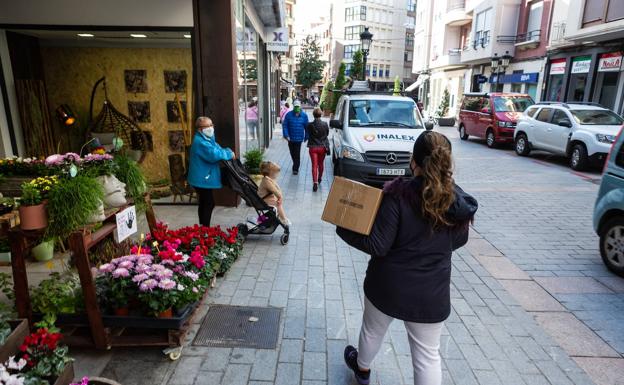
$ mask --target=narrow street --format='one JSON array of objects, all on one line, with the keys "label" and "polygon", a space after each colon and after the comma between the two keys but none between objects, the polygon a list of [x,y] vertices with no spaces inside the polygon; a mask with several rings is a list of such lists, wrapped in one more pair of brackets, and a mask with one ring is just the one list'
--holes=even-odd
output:
[{"label": "narrow street", "polygon": [[[435,128],[451,137],[456,161],[456,182],[479,199],[480,207],[468,245],[457,252],[453,262],[452,294],[453,312],[446,325],[442,341],[444,384],[568,384],[617,383],[624,370],[624,338],[618,330],[624,319],[624,281],[608,272],[601,262],[596,238],[591,228],[591,215],[600,177],[598,173],[572,173],[563,160],[541,157],[519,158],[509,149],[490,150],[480,141],[461,142],[453,128]],[[357,344],[363,301],[362,285],[367,263],[367,256],[345,245],[335,234],[334,227],[319,220],[329,188],[326,177],[318,193],[313,193],[307,153],[299,176],[290,175],[291,166],[285,143],[277,135],[265,157],[282,165],[281,186],[285,193],[285,207],[294,224],[288,246],[279,245],[280,230],[270,237],[248,238],[243,255],[212,292],[209,303],[283,308],[278,350],[263,350],[193,347],[193,332],[181,359],[171,363],[156,349],[137,356],[135,351],[114,351],[101,374],[106,377],[124,379],[124,384],[308,384],[353,384],[352,373],[343,365],[342,352],[346,343]],[[372,384],[413,384],[410,353],[403,325],[395,321],[374,364]],[[168,218],[174,226],[196,223],[195,206],[162,206],[157,208],[159,218]],[[253,213],[243,206],[237,209],[218,209],[215,222],[230,226],[244,220]],[[194,331],[202,324],[198,318]]]}]

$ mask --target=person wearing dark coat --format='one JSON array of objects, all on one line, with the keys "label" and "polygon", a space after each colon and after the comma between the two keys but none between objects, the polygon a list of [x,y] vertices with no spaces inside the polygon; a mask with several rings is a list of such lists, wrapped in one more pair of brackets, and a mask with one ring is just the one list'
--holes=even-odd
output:
[{"label": "person wearing dark coat", "polygon": [[311,159],[312,165],[313,191],[316,192],[318,189],[318,185],[321,181],[324,170],[324,161],[329,145],[328,135],[329,135],[329,125],[321,119],[322,115],[322,110],[318,107],[313,110],[314,121],[308,124],[306,128],[308,140],[307,146],[309,150],[309,154]]},{"label": "person wearing dark coat", "polygon": [[411,166],[414,177],[394,180],[385,186],[382,202],[370,234],[366,236],[338,227],[337,234],[349,245],[371,255],[364,283],[365,302],[363,319],[358,348],[346,346],[344,357],[349,368],[353,370],[358,383],[364,385],[369,383],[371,362],[379,350],[390,323],[395,319],[404,321],[411,349],[415,385],[440,385],[442,372],[439,350],[441,330],[451,311],[450,297],[451,259],[452,252],[468,242],[469,226],[478,208],[477,201],[453,183],[452,172],[451,144],[445,136],[434,132],[424,132],[415,142]]}]

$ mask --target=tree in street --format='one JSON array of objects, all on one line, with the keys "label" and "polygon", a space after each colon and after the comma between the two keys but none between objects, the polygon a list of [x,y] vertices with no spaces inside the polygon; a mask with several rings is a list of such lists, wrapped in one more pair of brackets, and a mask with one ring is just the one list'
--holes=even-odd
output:
[{"label": "tree in street", "polygon": [[337,104],[339,99],[342,94],[339,90],[342,90],[346,84],[346,78],[345,76],[346,66],[343,61],[340,65],[336,79],[335,84],[334,84],[336,92],[333,93],[332,105],[331,112],[335,112]]},{"label": "tree in street", "polygon": [[320,103],[320,108],[325,111],[326,110],[330,108],[333,92],[334,86],[334,82],[333,84],[332,80],[328,80],[325,84],[322,91],[319,103]]},{"label": "tree in street", "polygon": [[357,50],[353,55],[352,62],[351,73],[351,77],[355,80],[364,80],[363,54],[361,50]]},{"label": "tree in street", "polygon": [[445,117],[447,114],[449,109],[450,101],[450,94],[448,90],[449,89],[444,89],[442,99],[438,108],[437,112],[436,112],[439,117]]},{"label": "tree in street", "polygon": [[296,82],[302,85],[304,89],[309,89],[322,79],[322,75],[325,65],[321,59],[320,61],[320,48],[315,39],[308,37],[300,52],[298,53],[297,57],[299,64],[299,69],[296,76]]}]

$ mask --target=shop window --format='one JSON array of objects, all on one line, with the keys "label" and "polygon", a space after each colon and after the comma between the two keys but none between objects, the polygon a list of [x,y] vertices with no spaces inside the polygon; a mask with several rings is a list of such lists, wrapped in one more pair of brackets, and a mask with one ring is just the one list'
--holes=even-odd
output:
[{"label": "shop window", "polygon": [[537,115],[535,118],[537,120],[544,122],[549,122],[552,111],[552,108],[543,108]]},{"label": "shop window", "polygon": [[537,98],[537,85],[535,84],[527,84],[526,91],[527,94],[534,100],[538,99]]},{"label": "shop window", "polygon": [[587,74],[575,74],[571,76],[570,85],[570,90],[569,101],[584,101],[587,83]]},{"label": "shop window", "polygon": [[617,85],[619,74],[619,72],[600,72],[598,76],[598,80],[597,84],[600,86],[597,89],[599,94],[599,98],[598,102],[602,105],[613,109],[615,105],[615,101],[617,96]]},{"label": "shop window", "polygon": [[514,93],[521,93],[522,91],[522,83],[512,83],[511,86],[511,92]]},{"label": "shop window", "polygon": [[563,101],[564,97],[563,93],[564,91],[564,85],[563,83],[564,75],[551,75],[550,77],[548,93],[547,94],[547,101]]}]

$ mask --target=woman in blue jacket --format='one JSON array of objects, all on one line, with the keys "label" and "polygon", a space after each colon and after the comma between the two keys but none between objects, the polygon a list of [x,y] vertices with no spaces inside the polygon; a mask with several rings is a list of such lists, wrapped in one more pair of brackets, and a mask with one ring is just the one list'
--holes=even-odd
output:
[{"label": "woman in blue jacket", "polygon": [[214,126],[211,119],[206,117],[199,117],[196,121],[196,132],[191,146],[188,179],[189,184],[194,187],[198,194],[199,204],[198,212],[200,225],[210,226],[211,217],[215,205],[213,195],[213,190],[222,188],[219,162],[223,160],[229,160],[235,157],[234,152],[228,148],[223,148],[214,140]]}]

